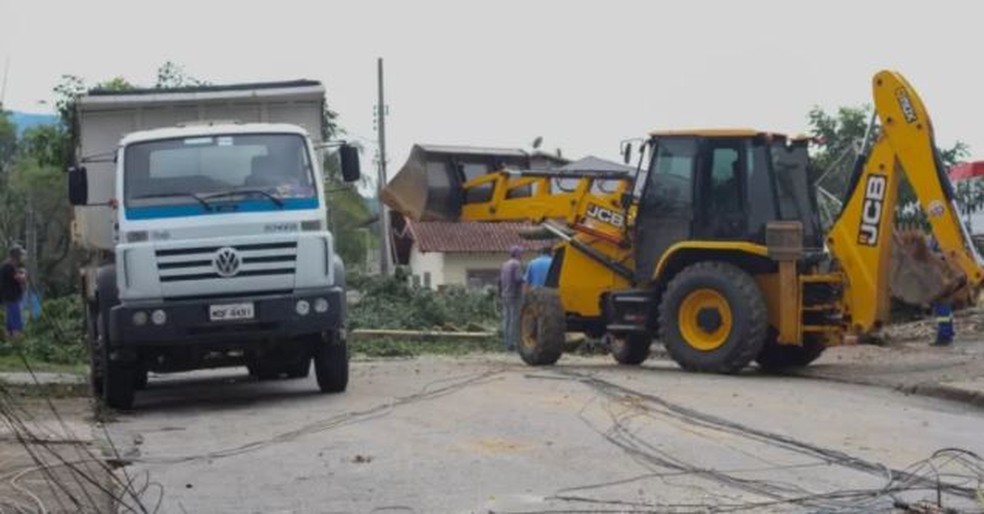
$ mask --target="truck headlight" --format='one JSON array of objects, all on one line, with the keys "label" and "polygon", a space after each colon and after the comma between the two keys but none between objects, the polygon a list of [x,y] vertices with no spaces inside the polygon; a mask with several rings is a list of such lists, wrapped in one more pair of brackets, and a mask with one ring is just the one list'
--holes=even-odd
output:
[{"label": "truck headlight", "polygon": [[329,307],[329,302],[324,298],[318,298],[314,304],[314,309],[316,313],[323,314],[327,312]]},{"label": "truck headlight", "polygon": [[154,324],[159,326],[165,324],[167,320],[167,316],[164,310],[159,309],[154,311],[151,316],[151,319]]},{"label": "truck headlight", "polygon": [[133,313],[132,317],[132,321],[135,326],[143,326],[147,323],[148,319],[147,313],[143,311],[138,311]]},{"label": "truck headlight", "polygon": [[309,314],[311,306],[309,302],[305,300],[299,300],[296,304],[295,308],[297,313],[302,316],[305,316]]}]

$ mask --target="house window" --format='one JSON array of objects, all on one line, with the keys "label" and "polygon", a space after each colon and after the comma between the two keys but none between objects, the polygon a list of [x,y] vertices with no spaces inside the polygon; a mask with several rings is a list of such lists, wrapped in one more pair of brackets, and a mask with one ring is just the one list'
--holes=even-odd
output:
[{"label": "house window", "polygon": [[424,272],[423,275],[423,284],[425,288],[431,288],[432,281],[431,278],[431,273],[429,272]]},{"label": "house window", "polygon": [[498,287],[499,271],[495,269],[466,269],[466,282],[468,286],[473,288],[492,287]]}]

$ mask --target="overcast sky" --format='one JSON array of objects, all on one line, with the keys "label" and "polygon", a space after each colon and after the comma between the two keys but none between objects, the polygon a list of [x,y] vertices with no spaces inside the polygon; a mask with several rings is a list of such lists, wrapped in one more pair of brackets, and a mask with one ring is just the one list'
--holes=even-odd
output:
[{"label": "overcast sky", "polygon": [[188,1],[147,2],[90,0],[71,2],[0,0],[0,62],[10,59],[5,104],[10,110],[50,111],[51,89],[62,74],[77,74],[92,82],[120,75],[136,83],[153,84],[156,68],[167,59],[183,65],[190,74],[214,83],[305,78],[322,80],[342,125],[354,136],[374,140],[375,58],[384,57],[386,66],[390,176],[399,167],[415,142],[528,147],[536,136],[544,136],[544,149],[562,148],[566,156],[597,155],[616,159],[619,141],[655,128],[748,127],[788,132],[806,131],[806,113],[814,104],[828,108],[870,102],[870,76],[882,67],[901,70],[918,89],[931,112],[940,145],[959,139],[969,143],[974,156],[984,158],[984,133],[979,125],[984,109],[984,89],[979,81],[984,4],[968,1],[637,1],[398,1],[296,2],[287,0],[246,2]]}]

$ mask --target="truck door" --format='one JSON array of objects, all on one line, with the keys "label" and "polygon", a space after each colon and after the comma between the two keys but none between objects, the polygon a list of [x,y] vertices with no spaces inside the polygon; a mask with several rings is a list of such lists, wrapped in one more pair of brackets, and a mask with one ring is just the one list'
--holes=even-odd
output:
[{"label": "truck door", "polygon": [[674,243],[690,239],[692,223],[694,219],[694,182],[698,149],[698,139],[691,137],[669,137],[656,140],[652,159],[640,193],[635,226],[635,239],[636,281],[640,286],[649,283],[656,264],[665,251]]}]

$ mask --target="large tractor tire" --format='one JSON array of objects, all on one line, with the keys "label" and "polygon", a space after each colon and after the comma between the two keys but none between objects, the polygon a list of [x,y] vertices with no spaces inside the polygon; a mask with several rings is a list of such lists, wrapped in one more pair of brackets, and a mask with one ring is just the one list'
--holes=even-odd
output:
[{"label": "large tractor tire", "polygon": [[765,299],[751,275],[733,265],[723,262],[709,261],[694,264],[681,271],[668,284],[659,307],[660,338],[670,356],[683,368],[690,371],[718,373],[738,373],[761,353],[769,329]]},{"label": "large tractor tire", "polygon": [[551,365],[555,364],[564,351],[566,326],[565,312],[557,290],[549,288],[536,288],[525,295],[520,315],[520,339],[518,350],[521,357],[525,363],[532,366]]},{"label": "large tractor tire", "polygon": [[649,356],[652,339],[649,334],[641,333],[629,333],[620,335],[606,334],[605,338],[611,351],[612,356],[619,365],[638,365],[645,361]]},{"label": "large tractor tire", "polygon": [[756,359],[757,364],[764,372],[777,372],[787,369],[805,367],[821,356],[826,347],[822,338],[814,334],[804,334],[801,346],[781,345],[772,336],[767,340]]},{"label": "large tractor tire", "polygon": [[338,393],[346,390],[349,378],[349,359],[347,341],[339,332],[330,332],[323,337],[319,336],[315,344],[313,360],[316,378],[320,391],[324,393]]}]

